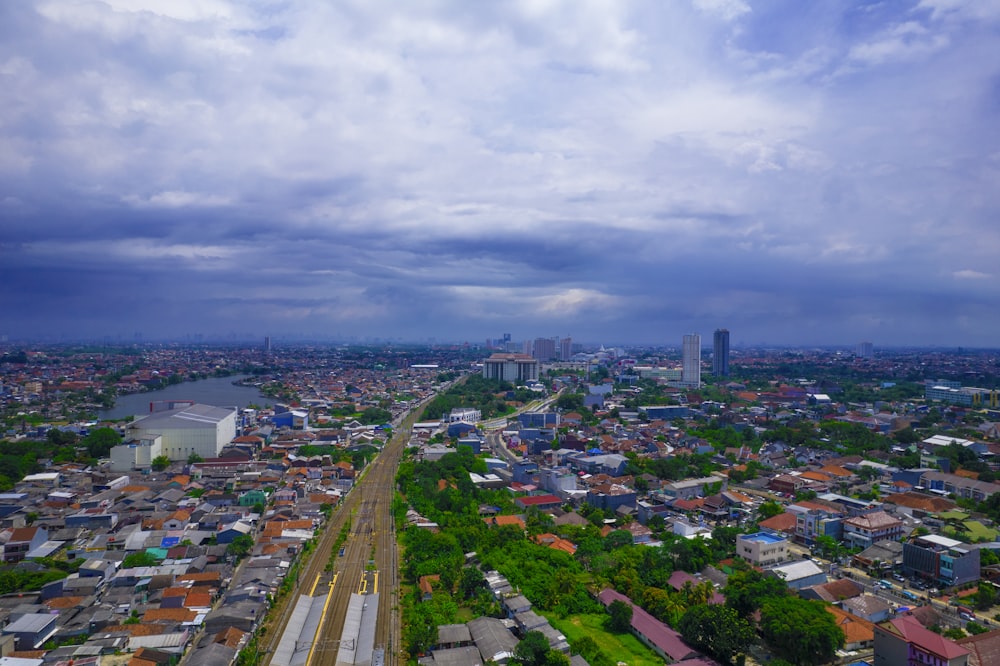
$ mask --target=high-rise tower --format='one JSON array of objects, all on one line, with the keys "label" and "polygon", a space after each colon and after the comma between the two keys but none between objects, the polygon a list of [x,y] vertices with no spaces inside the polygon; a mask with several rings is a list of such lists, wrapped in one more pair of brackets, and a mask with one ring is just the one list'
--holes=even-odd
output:
[{"label": "high-rise tower", "polygon": [[701,360],[701,348],[700,335],[696,334],[683,335],[682,356],[683,361],[682,372],[682,380],[684,384],[691,388],[700,388]]},{"label": "high-rise tower", "polygon": [[730,335],[728,329],[718,329],[714,332],[713,345],[713,375],[718,377],[729,376],[729,361]]}]

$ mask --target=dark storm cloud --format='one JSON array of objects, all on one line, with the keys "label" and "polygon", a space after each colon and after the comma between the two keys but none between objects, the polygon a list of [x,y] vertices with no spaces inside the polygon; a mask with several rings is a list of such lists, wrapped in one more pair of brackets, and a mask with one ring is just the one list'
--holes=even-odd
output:
[{"label": "dark storm cloud", "polygon": [[995,121],[1000,63],[998,13],[986,3],[916,2],[838,6],[793,2],[758,4],[750,1],[486,3],[273,3],[250,7],[226,0],[54,1],[0,6],[0,306],[6,335],[162,335],[302,332],[476,340],[510,330],[526,337],[558,334],[599,341],[676,342],[682,333],[726,326],[744,342],[995,344],[997,276],[1000,147]]}]

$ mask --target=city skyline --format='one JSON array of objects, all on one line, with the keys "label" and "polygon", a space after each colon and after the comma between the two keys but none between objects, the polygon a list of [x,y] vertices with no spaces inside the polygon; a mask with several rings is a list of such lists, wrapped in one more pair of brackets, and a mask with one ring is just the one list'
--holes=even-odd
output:
[{"label": "city skyline", "polygon": [[995,347],[1000,329],[998,255],[1000,62],[1000,5],[936,0],[839,5],[741,0],[516,3],[284,3],[255,7],[231,0],[112,0],[101,2],[54,1],[0,6],[0,335],[12,340],[239,338],[392,339],[478,343],[502,330],[524,340],[567,330],[580,342],[675,345],[687,331],[733,330],[733,346],[851,346],[870,339],[876,347]]}]

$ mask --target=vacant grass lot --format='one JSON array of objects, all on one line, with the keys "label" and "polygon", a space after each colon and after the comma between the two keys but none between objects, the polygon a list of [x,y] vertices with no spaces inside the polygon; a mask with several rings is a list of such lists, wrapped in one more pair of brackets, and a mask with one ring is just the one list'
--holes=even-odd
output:
[{"label": "vacant grass lot", "polygon": [[633,634],[613,634],[605,629],[603,623],[608,616],[604,614],[594,614],[576,615],[564,618],[559,618],[552,614],[540,613],[546,617],[555,628],[565,635],[572,645],[585,636],[591,637],[598,645],[603,653],[614,662],[623,662],[631,666],[662,666],[665,661],[643,644]]}]

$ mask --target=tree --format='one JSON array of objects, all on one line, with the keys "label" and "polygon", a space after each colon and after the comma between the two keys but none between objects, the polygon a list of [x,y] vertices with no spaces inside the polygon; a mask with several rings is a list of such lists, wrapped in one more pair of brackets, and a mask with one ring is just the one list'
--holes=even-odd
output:
[{"label": "tree", "polygon": [[619,633],[625,633],[630,631],[633,612],[632,605],[620,600],[616,600],[611,602],[607,608],[609,616],[608,627],[612,632]]},{"label": "tree", "polygon": [[204,462],[204,458],[194,451],[188,456],[187,463],[189,464],[193,464],[197,463]]},{"label": "tree", "polygon": [[977,622],[973,621],[966,622],[965,630],[972,635],[977,635],[988,631],[990,630]]},{"label": "tree", "polygon": [[766,500],[758,509],[758,515],[761,520],[765,520],[784,513],[784,507],[779,503],[773,500]]},{"label": "tree", "polygon": [[788,595],[788,589],[784,582],[778,578],[766,576],[752,568],[735,572],[727,579],[727,584],[723,591],[726,598],[726,605],[734,609],[743,617],[748,617],[761,607],[766,600],[776,597],[782,597]]},{"label": "tree", "polygon": [[973,596],[974,603],[977,610],[986,610],[992,607],[997,602],[997,597],[996,588],[990,583],[985,581],[981,581],[976,592]]},{"label": "tree", "polygon": [[556,402],[557,407],[562,410],[567,412],[574,411],[578,411],[583,408],[584,396],[579,393],[568,393],[564,392],[559,397]]},{"label": "tree", "polygon": [[249,555],[252,551],[255,543],[253,537],[248,534],[243,534],[234,538],[232,542],[227,547],[226,552],[231,555],[239,559]]},{"label": "tree", "polygon": [[121,568],[146,567],[158,565],[160,561],[152,555],[144,551],[140,551],[127,555],[122,561]]},{"label": "tree", "polygon": [[832,560],[838,558],[844,550],[844,546],[833,537],[826,535],[821,535],[815,538],[815,546],[822,554],[825,557]]},{"label": "tree", "polygon": [[121,436],[113,428],[107,427],[93,429],[80,443],[86,447],[88,455],[93,458],[103,458],[109,456],[111,449],[121,443]]},{"label": "tree", "polygon": [[162,471],[169,467],[171,461],[168,457],[161,455],[152,459],[151,464],[151,468],[155,471]]},{"label": "tree", "polygon": [[761,635],[771,648],[793,663],[802,666],[824,663],[832,660],[837,650],[844,645],[845,637],[834,616],[826,610],[824,603],[790,596],[767,599],[761,607],[760,622]]},{"label": "tree", "polygon": [[473,599],[480,591],[485,589],[486,583],[484,575],[478,567],[470,566],[462,569],[459,579],[459,595],[464,600]]},{"label": "tree", "polygon": [[514,661],[525,666],[543,666],[545,662],[545,655],[549,651],[550,647],[547,639],[543,633],[539,631],[528,631],[515,648],[514,657]]},{"label": "tree", "polygon": [[755,632],[753,626],[732,608],[717,604],[703,604],[690,607],[683,615],[678,625],[679,632],[689,644],[710,654],[717,659],[728,663],[735,655],[745,653],[755,640]]},{"label": "tree", "polygon": [[607,535],[604,540],[604,546],[606,551],[613,551],[623,547],[633,545],[633,538],[631,532],[624,530],[614,530]]}]

